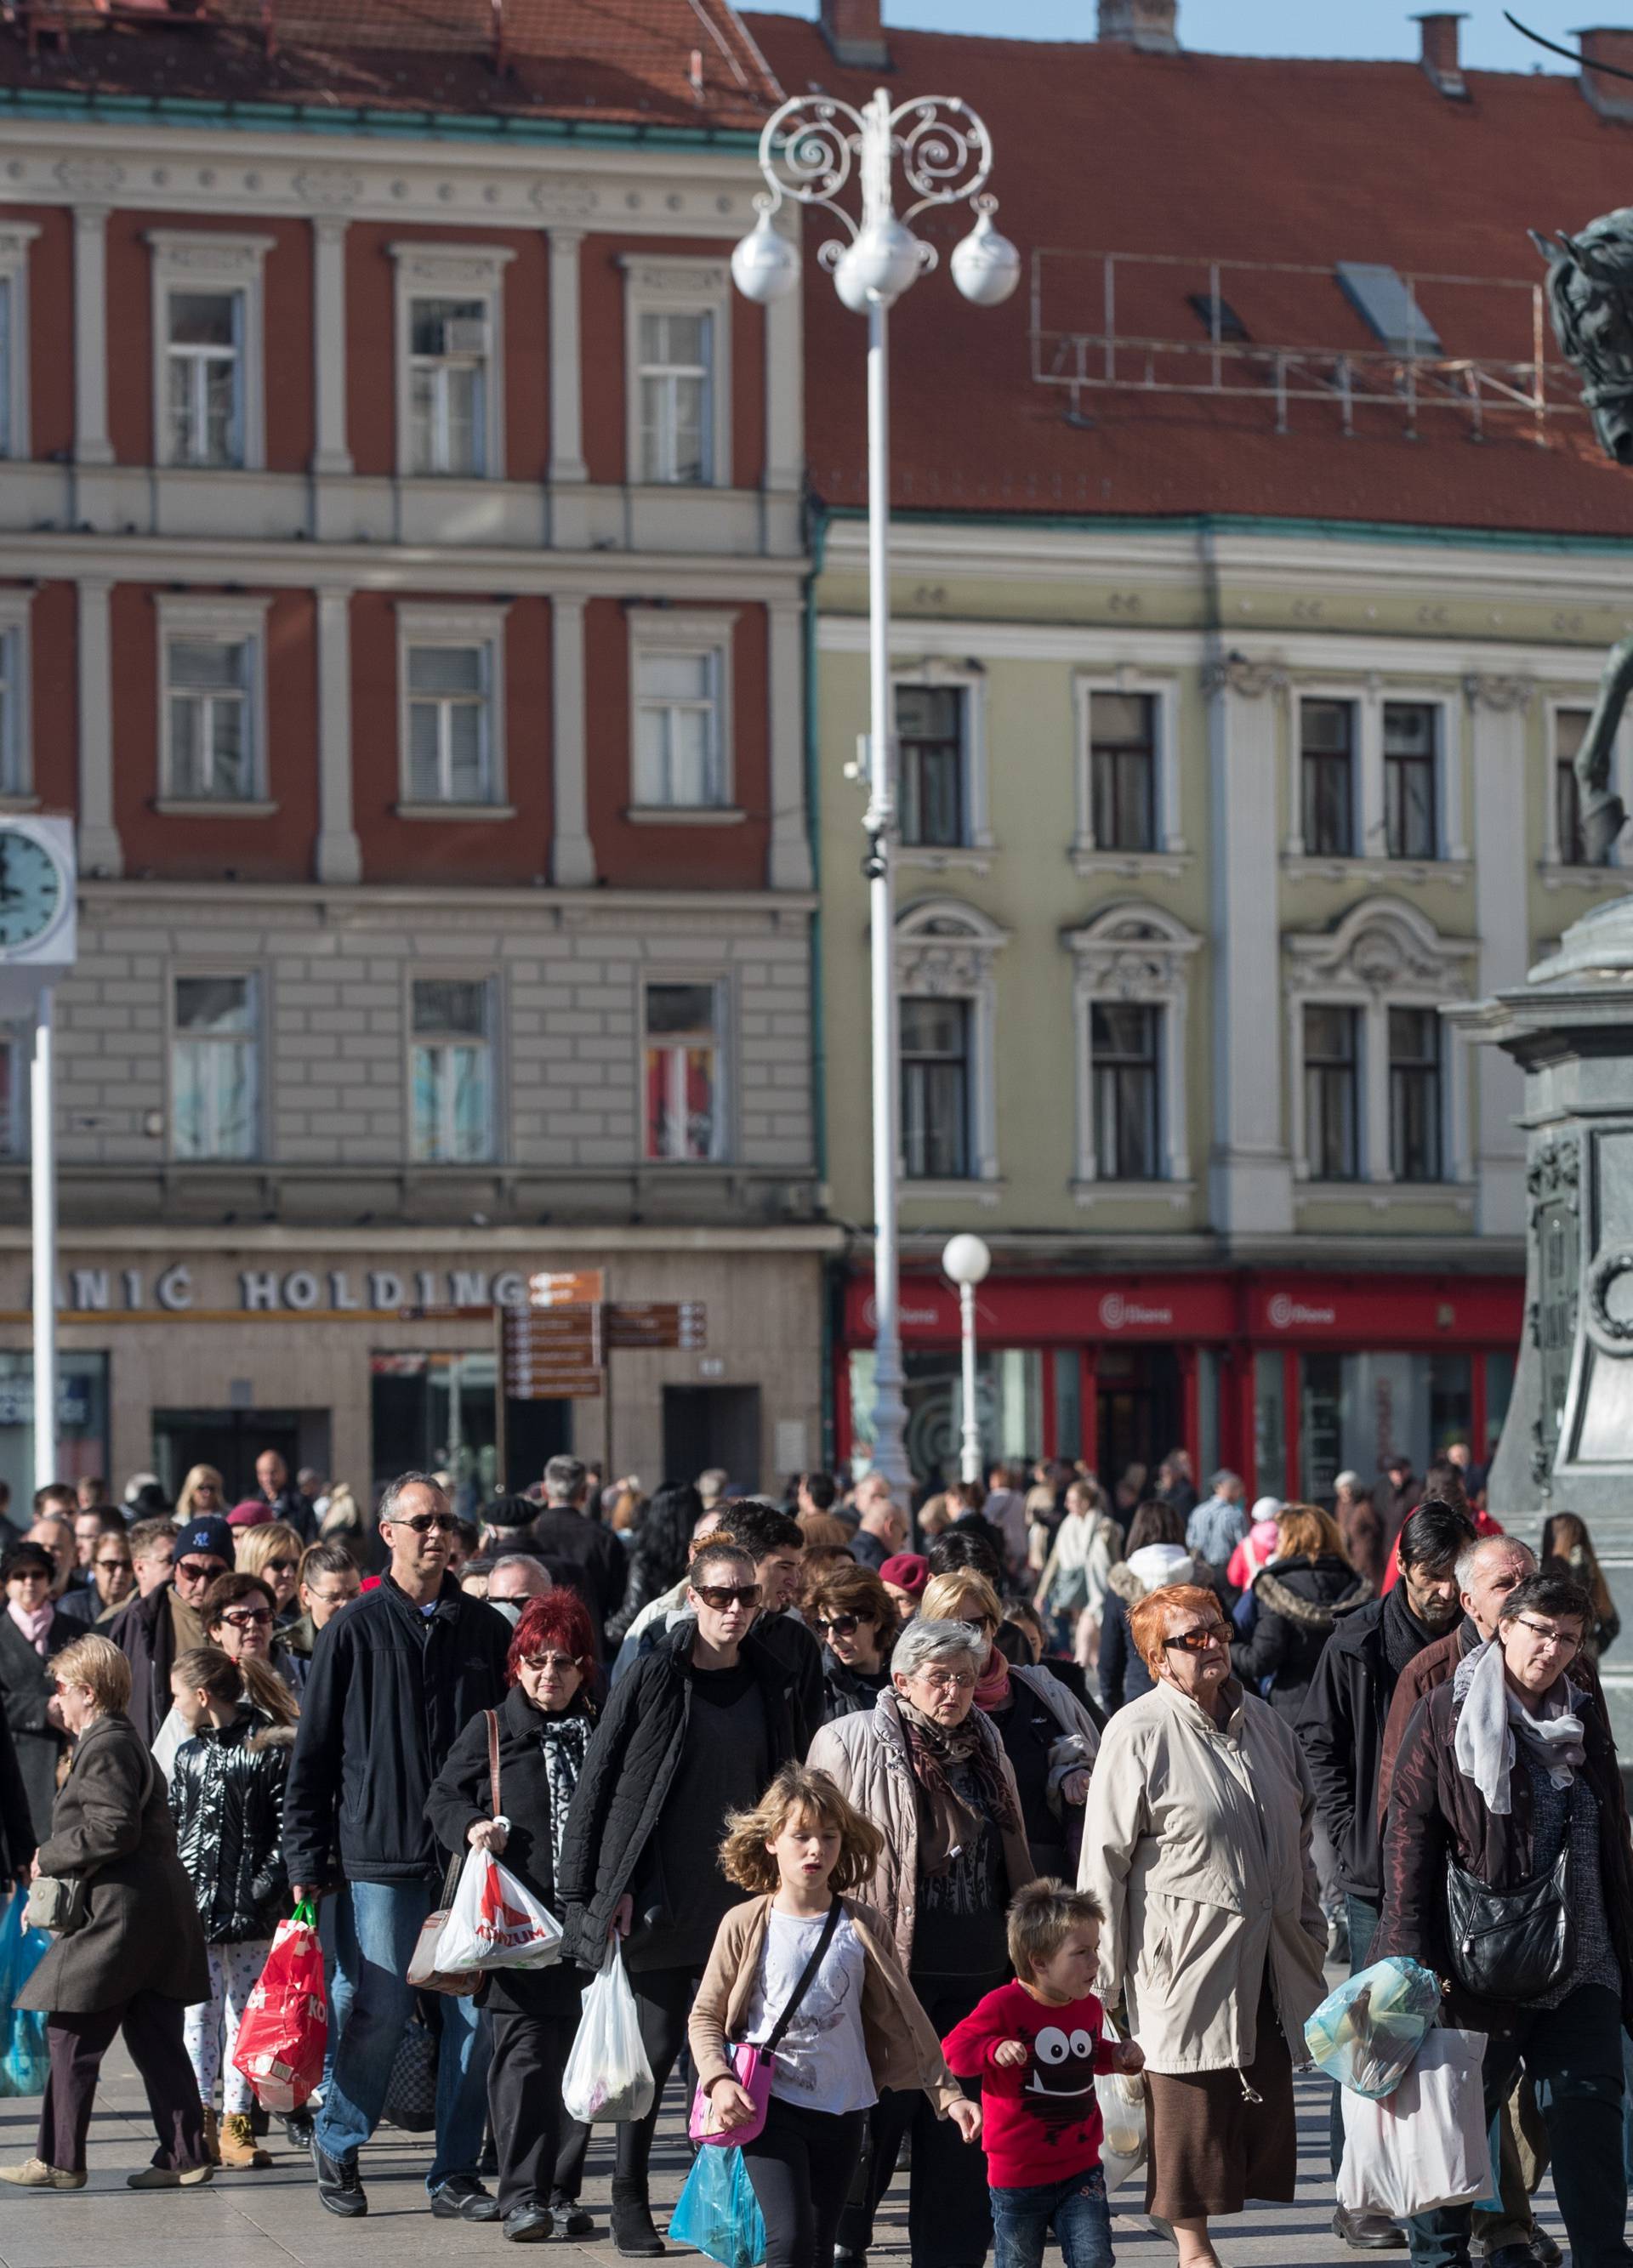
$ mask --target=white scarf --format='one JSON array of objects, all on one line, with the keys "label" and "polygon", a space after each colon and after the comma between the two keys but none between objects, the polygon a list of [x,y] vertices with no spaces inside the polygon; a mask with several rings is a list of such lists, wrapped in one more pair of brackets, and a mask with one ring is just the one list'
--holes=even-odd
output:
[{"label": "white scarf", "polygon": [[1456,1668],[1452,1690],[1459,1706],[1452,1751],[1459,1771],[1474,1783],[1491,1814],[1504,1817],[1511,1813],[1511,1780],[1518,1742],[1524,1742],[1530,1758],[1546,1769],[1554,1786],[1569,1789],[1585,1755],[1579,1709],[1585,1697],[1562,1676],[1535,1710],[1530,1709],[1507,1686],[1502,1647],[1495,1638],[1472,1650]]}]

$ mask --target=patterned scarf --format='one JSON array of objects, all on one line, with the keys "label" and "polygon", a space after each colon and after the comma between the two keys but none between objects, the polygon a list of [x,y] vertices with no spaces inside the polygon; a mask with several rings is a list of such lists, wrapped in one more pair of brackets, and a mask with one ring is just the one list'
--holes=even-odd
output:
[{"label": "patterned scarf", "polygon": [[550,1826],[552,1853],[552,1879],[559,1871],[569,1810],[579,1779],[593,1726],[591,1718],[580,1710],[567,1714],[541,1717],[539,1734],[550,1796]]},{"label": "patterned scarf", "polygon": [[[973,1714],[956,1727],[942,1727],[900,1694],[897,1702],[913,1776],[924,1797],[928,1824],[920,1846],[920,1867],[927,1874],[944,1872],[954,1851],[978,1836],[984,1822],[990,1822],[1009,1843],[1024,1837],[1018,1809],[995,1757],[982,1737],[981,1719]],[[974,1780],[978,1800],[974,1809],[953,1789],[950,1775],[967,1767]]]}]

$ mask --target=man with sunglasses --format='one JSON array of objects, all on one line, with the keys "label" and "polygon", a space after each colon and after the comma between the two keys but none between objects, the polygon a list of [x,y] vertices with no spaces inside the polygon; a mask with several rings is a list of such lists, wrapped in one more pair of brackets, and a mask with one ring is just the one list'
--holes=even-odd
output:
[{"label": "man with sunglasses", "polygon": [[172,1706],[171,1671],[179,1654],[208,1643],[200,1609],[212,1581],[235,1566],[232,1531],[224,1519],[211,1515],[190,1521],[175,1536],[171,1580],[129,1602],[107,1627],[107,1633],[126,1655],[132,1673],[131,1719],[151,1749]]},{"label": "man with sunglasses", "polygon": [[[395,2054],[413,2006],[405,1975],[422,1926],[437,1904],[446,1863],[425,1816],[429,1790],[469,1719],[504,1699],[510,1625],[490,1607],[463,1593],[447,1567],[457,1519],[433,1475],[409,1471],[386,1488],[378,1521],[390,1562],[378,1586],[327,1621],[315,1639],[284,1798],[284,1860],[296,1899],[336,1893],[334,2057],[323,2105],[314,2123],[312,2152],[320,2203],[339,2217],[358,2218],[369,2210],[357,2161],[381,2118]],[[499,2209],[477,2176],[486,2114],[487,2042],[473,2000],[447,1996],[442,2001],[436,2141],[426,2183],[434,2216],[490,2221]]]}]

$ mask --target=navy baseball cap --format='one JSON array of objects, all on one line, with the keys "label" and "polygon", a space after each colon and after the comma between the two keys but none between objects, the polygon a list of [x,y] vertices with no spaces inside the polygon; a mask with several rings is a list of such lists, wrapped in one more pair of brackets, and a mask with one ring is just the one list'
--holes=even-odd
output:
[{"label": "navy baseball cap", "polygon": [[220,1559],[227,1569],[233,1569],[235,1558],[234,1543],[232,1531],[225,1520],[215,1515],[194,1520],[178,1533],[174,1557],[178,1560],[191,1554],[210,1555]]}]

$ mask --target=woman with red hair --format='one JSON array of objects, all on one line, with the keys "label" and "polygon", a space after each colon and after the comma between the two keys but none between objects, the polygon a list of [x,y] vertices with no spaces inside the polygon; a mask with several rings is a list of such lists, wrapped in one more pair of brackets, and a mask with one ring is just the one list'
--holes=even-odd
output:
[{"label": "woman with red hair", "polygon": [[[508,1653],[509,1695],[499,1712],[480,1712],[465,1727],[430,1792],[426,1814],[440,1845],[450,1852],[486,1848],[559,1918],[556,1875],[567,1816],[596,1714],[588,1688],[595,1673],[594,1637],[587,1609],[576,1593],[558,1588],[527,1602]],[[585,1977],[569,1962],[542,1970],[492,1971],[484,1992],[493,2037],[489,2086],[491,2123],[499,2153],[499,2200],[505,2236],[519,2243],[584,2235],[593,2229],[591,2214],[578,2204],[589,2129],[565,2117],[561,2102],[562,2074],[579,2018]],[[496,1801],[490,1771],[490,1723],[498,1722],[499,1786]]]}]

